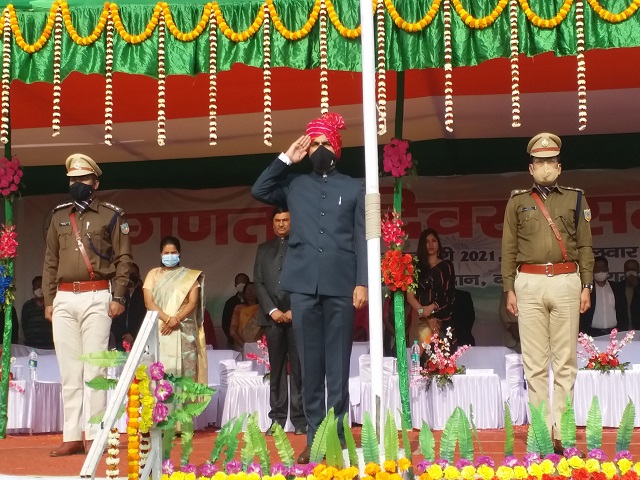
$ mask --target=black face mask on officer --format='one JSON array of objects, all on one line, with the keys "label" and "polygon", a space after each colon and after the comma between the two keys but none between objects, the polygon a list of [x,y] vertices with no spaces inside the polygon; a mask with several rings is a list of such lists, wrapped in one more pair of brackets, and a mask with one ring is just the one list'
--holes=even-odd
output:
[{"label": "black face mask on officer", "polygon": [[336,159],[336,155],[325,147],[324,145],[320,145],[313,154],[309,157],[312,163],[314,170],[318,172],[323,173],[327,172],[335,168]]},{"label": "black face mask on officer", "polygon": [[84,183],[80,182],[76,182],[70,185],[69,190],[71,197],[76,201],[84,201],[88,200],[93,193],[93,187]]}]

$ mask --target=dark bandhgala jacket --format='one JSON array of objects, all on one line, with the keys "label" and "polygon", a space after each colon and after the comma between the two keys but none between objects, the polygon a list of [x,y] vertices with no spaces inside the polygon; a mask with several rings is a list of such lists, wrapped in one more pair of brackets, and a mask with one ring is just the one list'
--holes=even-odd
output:
[{"label": "dark bandhgala jacket", "polygon": [[288,246],[288,238],[283,238],[277,237],[259,245],[257,251],[254,269],[254,282],[260,310],[258,318],[258,324],[263,327],[277,325],[270,317],[268,313],[274,309],[278,309],[283,312],[290,310],[290,296],[288,292],[282,290],[280,282],[280,277]]}]

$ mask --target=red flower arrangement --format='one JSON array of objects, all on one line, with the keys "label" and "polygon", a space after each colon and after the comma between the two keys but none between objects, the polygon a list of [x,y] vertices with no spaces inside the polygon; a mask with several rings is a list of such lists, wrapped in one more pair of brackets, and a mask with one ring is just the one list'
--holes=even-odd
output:
[{"label": "red flower arrangement", "polygon": [[18,158],[8,159],[4,157],[0,159],[0,192],[4,198],[15,194],[19,188],[23,174]]},{"label": "red flower arrangement", "polygon": [[587,366],[583,369],[592,370],[596,370],[605,373],[611,370],[619,370],[623,372],[628,368],[630,362],[620,363],[618,356],[621,349],[633,339],[636,331],[629,331],[625,336],[623,340],[619,341],[616,338],[618,332],[617,329],[613,329],[610,334],[610,342],[606,351],[600,352],[596,346],[593,338],[582,333],[579,334],[579,343],[583,348],[585,352],[579,351],[578,353],[580,357],[587,360]]},{"label": "red flower arrangement", "polygon": [[451,327],[448,327],[445,334],[441,339],[436,332],[432,336],[429,344],[423,344],[427,358],[424,367],[421,372],[423,376],[427,378],[427,389],[431,384],[432,380],[435,379],[438,387],[442,388],[452,383],[451,377],[456,374],[461,374],[465,372],[465,366],[457,366],[457,361],[464,352],[471,347],[468,345],[460,346],[455,353],[451,354],[451,346],[450,342],[452,338]]},{"label": "red flower arrangement", "polygon": [[383,154],[383,167],[385,172],[390,173],[397,178],[404,176],[412,167],[412,155],[408,151],[409,144],[407,141],[394,138],[384,147]]},{"label": "red flower arrangement", "polygon": [[18,244],[17,239],[16,241],[17,236],[14,225],[9,225],[7,226],[3,225],[0,234],[0,259],[7,259],[16,257],[16,251]]},{"label": "red flower arrangement", "polygon": [[394,248],[401,249],[405,241],[407,236],[402,229],[404,224],[399,215],[395,211],[391,214],[387,214],[383,217],[382,226],[382,238],[387,248]]},{"label": "red flower arrangement", "polygon": [[382,271],[384,283],[393,291],[399,290],[415,292],[415,288],[416,284],[415,280],[416,270],[413,264],[413,257],[409,254],[403,254],[401,250],[388,250],[383,257],[382,262]]}]

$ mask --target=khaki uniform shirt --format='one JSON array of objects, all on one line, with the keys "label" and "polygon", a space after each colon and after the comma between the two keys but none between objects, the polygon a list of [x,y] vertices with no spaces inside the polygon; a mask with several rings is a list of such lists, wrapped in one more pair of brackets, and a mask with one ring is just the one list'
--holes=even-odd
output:
[{"label": "khaki uniform shirt", "polygon": [[73,210],[76,219],[78,232],[95,274],[95,280],[114,279],[112,287],[114,296],[119,297],[124,296],[127,291],[132,262],[131,250],[128,234],[129,228],[124,219],[124,212],[118,207],[94,198],[86,210],[79,214],[71,202],[55,206],[47,234],[42,286],[46,306],[51,306],[57,291],[57,284],[62,283],[91,280],[90,275],[77,243],[70,221],[70,214]]},{"label": "khaki uniform shirt", "polygon": [[[548,222],[531,195],[532,189],[513,191],[506,207],[503,227],[501,267],[504,291],[514,291],[514,283],[517,267],[521,264],[535,264],[560,263],[564,261],[560,246]],[[578,263],[580,276],[583,284],[593,282],[593,268],[594,260],[590,225],[591,213],[585,197],[581,197],[580,205],[577,205],[579,189],[555,186],[546,198],[540,196],[552,220],[558,228],[567,252],[568,260]]]}]

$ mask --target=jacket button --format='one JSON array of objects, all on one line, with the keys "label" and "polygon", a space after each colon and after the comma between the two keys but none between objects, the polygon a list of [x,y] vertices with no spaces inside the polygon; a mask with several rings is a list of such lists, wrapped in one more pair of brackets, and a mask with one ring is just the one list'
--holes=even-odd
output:
[{"label": "jacket button", "polygon": [[321,253],[324,251],[322,250],[324,249],[320,248],[317,250]]},{"label": "jacket button", "polygon": [[321,234],[325,233],[324,232],[322,229],[318,232]]},{"label": "jacket button", "polygon": [[323,216],[326,214],[323,212],[320,213],[322,217]]},{"label": "jacket button", "polygon": [[323,199],[327,198],[325,197],[327,196],[323,194],[321,197]]}]

